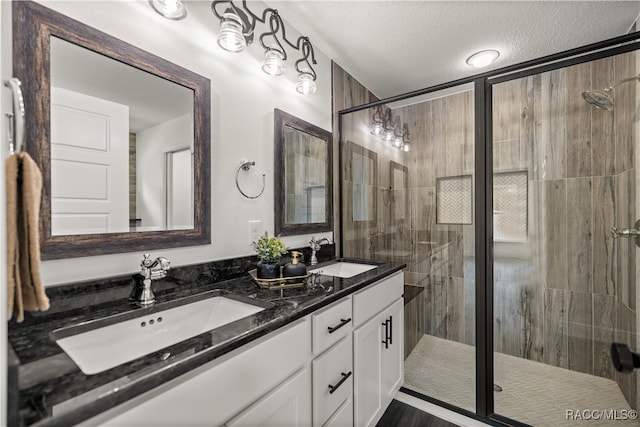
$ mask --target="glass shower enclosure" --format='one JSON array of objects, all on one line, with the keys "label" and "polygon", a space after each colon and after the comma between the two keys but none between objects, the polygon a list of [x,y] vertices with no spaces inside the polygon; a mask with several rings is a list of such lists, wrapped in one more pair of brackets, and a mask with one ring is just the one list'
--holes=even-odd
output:
[{"label": "glass shower enclosure", "polygon": [[[640,53],[636,38],[626,37],[526,64],[340,112],[341,249],[343,257],[405,263],[405,362],[404,391],[471,416],[506,425],[575,425],[576,420],[588,419],[592,425],[639,425],[634,411],[638,409],[638,376],[615,371],[609,352],[612,342],[623,342],[637,350],[639,293],[636,289],[638,251],[634,239],[615,236],[611,230],[633,228],[640,212],[636,171],[640,138]],[[385,141],[385,128],[395,136]]]}]

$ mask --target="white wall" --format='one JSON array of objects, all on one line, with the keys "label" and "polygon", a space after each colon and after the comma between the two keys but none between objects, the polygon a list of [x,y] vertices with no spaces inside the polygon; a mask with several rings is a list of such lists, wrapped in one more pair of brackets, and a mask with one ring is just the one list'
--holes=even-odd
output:
[{"label": "white wall", "polygon": [[136,151],[137,217],[142,219],[142,231],[163,229],[165,225],[165,153],[169,147],[177,145],[191,147],[193,143],[193,120],[192,115],[185,115],[144,130],[136,134]]},{"label": "white wall", "polygon": [[[183,21],[170,21],[155,13],[146,1],[41,1],[44,5],[209,78],[212,90],[211,107],[211,191],[212,245],[153,251],[152,256],[162,255],[170,259],[173,266],[186,265],[247,255],[251,255],[248,220],[260,220],[265,230],[272,234],[274,221],[273,164],[274,159],[273,130],[273,108],[279,108],[325,129],[331,130],[331,90],[330,59],[316,49],[318,91],[312,95],[300,95],[295,90],[296,75],[294,65],[297,55],[291,51],[285,75],[276,78],[266,75],[260,69],[263,53],[257,40],[242,54],[228,53],[217,47],[216,40],[219,23],[210,10],[211,1],[188,1],[189,15]],[[141,257],[140,252],[42,262],[42,277],[47,286],[129,273],[137,271]],[[267,179],[266,190],[260,198],[253,200],[245,199],[235,188],[235,173],[242,159],[256,160],[256,165],[249,172],[259,175],[265,172]],[[302,246],[308,243],[310,235],[282,239],[289,246]],[[261,11],[265,4],[260,2],[249,2],[251,9]],[[298,35],[290,24],[287,28],[289,38],[294,39]],[[317,236],[332,236],[326,233]]]}]

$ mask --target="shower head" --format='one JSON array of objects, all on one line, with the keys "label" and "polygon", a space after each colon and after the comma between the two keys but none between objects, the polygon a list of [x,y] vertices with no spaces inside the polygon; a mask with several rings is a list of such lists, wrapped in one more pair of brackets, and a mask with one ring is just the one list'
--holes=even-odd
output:
[{"label": "shower head", "polygon": [[599,109],[608,110],[612,110],[614,105],[613,101],[612,92],[611,88],[607,88],[603,90],[598,90],[588,91],[582,92],[582,96],[585,101],[590,104]]},{"label": "shower head", "polygon": [[624,79],[609,87],[602,90],[598,90],[586,91],[582,92],[582,96],[585,101],[590,104],[599,109],[608,110],[612,110],[614,106],[613,93],[614,88],[624,83],[634,80],[640,81],[640,75]]}]

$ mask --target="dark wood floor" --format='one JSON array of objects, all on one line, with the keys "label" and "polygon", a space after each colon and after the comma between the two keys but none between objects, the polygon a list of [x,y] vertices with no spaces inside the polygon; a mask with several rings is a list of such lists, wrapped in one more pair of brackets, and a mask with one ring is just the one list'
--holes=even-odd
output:
[{"label": "dark wood floor", "polygon": [[427,413],[411,406],[395,400],[393,400],[378,423],[376,427],[457,427],[456,425]]}]

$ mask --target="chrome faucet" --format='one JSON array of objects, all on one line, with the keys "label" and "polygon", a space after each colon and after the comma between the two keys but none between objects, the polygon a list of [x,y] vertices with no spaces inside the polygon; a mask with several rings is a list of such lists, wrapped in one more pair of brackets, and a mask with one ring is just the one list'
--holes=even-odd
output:
[{"label": "chrome faucet", "polygon": [[331,244],[332,242],[327,238],[322,238],[318,240],[315,240],[315,237],[312,236],[312,237],[309,243],[310,243],[310,247],[312,250],[312,252],[310,260],[310,265],[316,265],[318,262],[317,258],[316,253],[321,248],[321,244],[324,242]]},{"label": "chrome faucet", "polygon": [[141,270],[140,275],[142,278],[142,285],[141,287],[137,281],[131,294],[129,299],[142,307],[151,306],[155,301],[155,296],[151,287],[152,281],[166,277],[167,272],[170,268],[170,263],[165,257],[159,257],[154,260],[150,259],[150,254],[143,254],[143,259],[140,264]]}]

